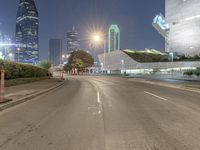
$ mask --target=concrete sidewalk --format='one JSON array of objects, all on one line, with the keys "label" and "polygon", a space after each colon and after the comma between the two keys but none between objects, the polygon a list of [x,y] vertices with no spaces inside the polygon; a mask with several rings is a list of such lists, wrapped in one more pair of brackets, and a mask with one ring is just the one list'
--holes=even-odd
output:
[{"label": "concrete sidewalk", "polygon": [[161,86],[172,88],[176,89],[180,89],[184,90],[191,91],[198,93],[200,93],[200,85],[198,84],[186,82],[179,83],[175,82],[176,83],[162,81],[160,80],[150,80],[143,78],[130,78],[127,80],[131,81],[144,83],[156,85]]},{"label": "concrete sidewalk", "polygon": [[5,88],[5,98],[7,99],[11,99],[13,100],[7,103],[1,104],[0,105],[0,111],[1,111],[8,108],[24,102],[29,100],[35,97],[52,90],[64,84],[64,82],[62,82],[58,79],[53,78],[51,79],[47,79],[39,81],[26,84],[19,85]]}]

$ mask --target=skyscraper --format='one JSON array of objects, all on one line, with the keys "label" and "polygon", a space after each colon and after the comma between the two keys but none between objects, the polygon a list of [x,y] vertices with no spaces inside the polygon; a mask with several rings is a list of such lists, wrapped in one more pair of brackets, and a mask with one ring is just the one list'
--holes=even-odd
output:
[{"label": "skyscraper", "polygon": [[39,60],[39,39],[38,34],[39,22],[38,13],[34,0],[20,0],[18,7],[16,22],[16,44],[18,45],[16,48],[15,57],[16,61],[23,62],[21,63],[37,64]]},{"label": "skyscraper", "polygon": [[170,26],[169,37],[169,43],[168,48],[170,52],[176,52],[180,54],[192,55],[199,54],[200,52],[200,8],[199,10],[200,5],[200,1],[198,0],[167,0],[165,1],[166,5],[166,21],[169,25]]},{"label": "skyscraper", "polygon": [[11,37],[5,34],[1,28],[1,22],[0,25],[0,59],[8,60],[13,61],[14,61],[14,46],[13,41]]},{"label": "skyscraper", "polygon": [[54,66],[56,66],[60,64],[61,64],[62,58],[62,40],[60,39],[50,39],[49,44],[49,59]]},{"label": "skyscraper", "polygon": [[108,52],[111,52],[116,50],[120,50],[120,30],[118,26],[119,25],[111,25],[108,32]]},{"label": "skyscraper", "polygon": [[78,33],[75,29],[74,26],[72,30],[72,31],[67,32],[67,49],[68,53],[70,53],[80,48],[80,43],[78,37]]}]

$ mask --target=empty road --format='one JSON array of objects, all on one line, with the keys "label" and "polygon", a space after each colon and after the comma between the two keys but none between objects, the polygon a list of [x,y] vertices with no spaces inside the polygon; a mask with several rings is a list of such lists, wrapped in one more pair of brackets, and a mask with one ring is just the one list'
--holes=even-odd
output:
[{"label": "empty road", "polygon": [[159,86],[146,83],[142,83],[131,81],[127,78],[113,77],[77,76],[72,77],[68,77],[63,86],[51,92],[36,98],[30,101],[7,110],[0,112],[0,150],[200,150],[200,94],[195,92]]}]

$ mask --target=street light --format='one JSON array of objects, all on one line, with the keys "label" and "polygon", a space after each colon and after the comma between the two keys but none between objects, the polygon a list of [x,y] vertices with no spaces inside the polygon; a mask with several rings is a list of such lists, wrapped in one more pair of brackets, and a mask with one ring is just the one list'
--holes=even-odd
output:
[{"label": "street light", "polygon": [[172,64],[174,60],[174,53],[172,51],[170,54],[172,58]]},{"label": "street light", "polygon": [[19,61],[19,54],[21,49],[19,47],[17,48],[18,56],[18,63]]},{"label": "street light", "polygon": [[66,56],[67,60],[71,55],[72,54],[67,54]]},{"label": "street light", "polygon": [[63,60],[65,57],[64,53],[62,56]]},{"label": "street light", "polygon": [[172,52],[170,52],[170,54],[172,58],[172,67],[171,74],[173,74],[173,69],[174,65],[173,67],[174,57],[174,53]]},{"label": "street light", "polygon": [[62,57],[62,61],[68,61],[68,60],[71,55],[72,54],[65,54],[67,55],[63,54]]},{"label": "street light", "polygon": [[101,40],[100,35],[96,34],[95,36],[94,34],[94,41],[97,43]]},{"label": "street light", "polygon": [[124,60],[121,60],[122,69],[121,67],[122,70],[121,73],[123,72],[124,68]]},{"label": "street light", "polygon": [[9,59],[11,62],[13,55],[12,53],[9,53]]},{"label": "street light", "polygon": [[95,44],[97,44],[103,41],[104,53],[104,61],[103,59],[104,63],[103,61],[103,66],[102,66],[104,71],[105,67],[105,60],[106,46],[106,42],[104,36],[101,36],[103,35],[99,33],[95,33],[92,38],[92,42],[93,40]]}]

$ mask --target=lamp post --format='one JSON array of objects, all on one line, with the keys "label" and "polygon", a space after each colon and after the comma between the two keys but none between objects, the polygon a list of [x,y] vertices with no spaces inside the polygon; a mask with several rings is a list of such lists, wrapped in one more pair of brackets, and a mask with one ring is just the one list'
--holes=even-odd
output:
[{"label": "lamp post", "polygon": [[19,63],[19,58],[20,48],[17,48],[18,56],[18,60],[17,60]]},{"label": "lamp post", "polygon": [[171,51],[170,56],[171,54],[172,64],[174,60],[174,53],[172,52]]},{"label": "lamp post", "polygon": [[102,68],[103,66],[103,72],[105,70],[105,66],[106,66],[105,62],[106,62],[105,58],[106,48],[106,42],[104,37],[97,33],[95,35],[94,33],[93,40],[95,44],[97,44],[103,41],[104,57],[103,62]]},{"label": "lamp post", "polygon": [[63,54],[62,57],[63,64],[65,60],[66,61],[68,62],[69,58],[71,55],[72,54],[65,54],[67,55]]},{"label": "lamp post", "polygon": [[62,58],[65,59],[65,55],[63,53]]},{"label": "lamp post", "polygon": [[106,64],[105,65],[105,60],[106,48],[106,42],[104,38],[104,63],[103,61],[104,66],[102,67],[105,69],[104,67]]},{"label": "lamp post", "polygon": [[121,70],[121,74],[123,72],[124,68],[124,60],[121,60],[121,66],[122,64]]},{"label": "lamp post", "polygon": [[9,53],[9,60],[12,61],[13,60],[12,57],[13,59],[13,54],[11,53]]},{"label": "lamp post", "polygon": [[173,69],[174,65],[173,67],[174,57],[174,53],[172,51],[170,54],[172,59],[171,63],[172,61],[172,68],[171,73],[173,76]]}]

